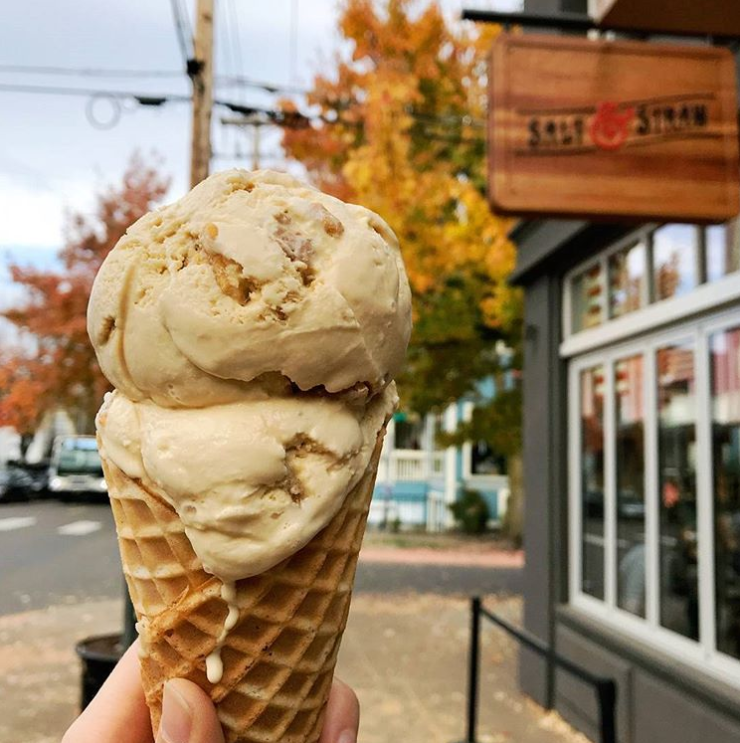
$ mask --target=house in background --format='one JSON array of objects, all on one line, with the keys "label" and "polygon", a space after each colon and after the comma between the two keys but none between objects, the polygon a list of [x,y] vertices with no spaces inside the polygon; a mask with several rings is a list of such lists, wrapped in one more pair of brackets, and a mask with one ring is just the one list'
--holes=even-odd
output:
[{"label": "house in background", "polygon": [[[468,400],[460,400],[448,406],[442,414],[415,415],[397,414],[389,425],[380,462],[369,518],[370,525],[408,529],[425,529],[434,533],[450,528],[455,524],[449,506],[460,498],[465,490],[478,491],[487,503],[489,511],[489,525],[499,525],[505,513],[509,490],[505,459],[492,451],[485,441],[471,442],[456,447],[438,448],[436,442],[438,431],[454,432],[459,422],[470,420],[475,404]],[[481,395],[491,397],[496,392],[490,379],[482,386]]]}]

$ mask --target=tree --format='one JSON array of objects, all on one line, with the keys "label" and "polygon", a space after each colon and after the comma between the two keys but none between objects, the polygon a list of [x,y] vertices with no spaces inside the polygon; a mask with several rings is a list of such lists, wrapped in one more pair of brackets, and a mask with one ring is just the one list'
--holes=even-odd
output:
[{"label": "tree", "polygon": [[62,407],[70,413],[80,433],[93,433],[94,416],[109,385],[100,370],[86,331],[86,311],[93,280],[101,263],[131,223],[149,211],[166,193],[170,182],[135,154],[126,170],[121,185],[107,188],[97,195],[95,208],[91,215],[79,213],[71,216],[67,224],[66,243],[59,253],[63,268],[58,271],[43,271],[14,264],[9,266],[12,281],[23,286],[25,299],[17,306],[0,313],[21,331],[22,342],[19,348],[6,352],[0,362],[0,425],[11,425],[24,437],[33,433],[46,412]]},{"label": "tree", "polygon": [[[448,442],[480,437],[501,447],[501,453],[516,459],[520,448],[520,394],[510,384],[520,361],[521,294],[507,283],[515,260],[515,248],[507,238],[508,222],[492,214],[485,199],[485,123],[487,54],[497,29],[451,26],[436,3],[423,4],[409,0],[347,0],[342,7],[339,28],[352,53],[336,56],[333,73],[316,77],[307,100],[316,114],[313,125],[285,130],[283,144],[288,154],[302,163],[318,186],[344,199],[355,200],[383,215],[399,237],[414,298],[415,326],[401,388],[403,405],[423,414],[466,395],[479,400],[473,421],[460,427]],[[480,380],[497,377],[499,393],[493,402],[478,395]],[[515,350],[503,360],[498,341]]]}]

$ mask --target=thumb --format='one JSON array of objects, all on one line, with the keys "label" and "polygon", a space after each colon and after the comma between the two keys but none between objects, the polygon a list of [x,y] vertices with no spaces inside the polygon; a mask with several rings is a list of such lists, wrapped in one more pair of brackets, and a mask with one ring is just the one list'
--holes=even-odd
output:
[{"label": "thumb", "polygon": [[161,723],[157,743],[224,743],[224,736],[213,703],[207,694],[195,684],[183,679],[174,679],[167,682],[164,688]]}]

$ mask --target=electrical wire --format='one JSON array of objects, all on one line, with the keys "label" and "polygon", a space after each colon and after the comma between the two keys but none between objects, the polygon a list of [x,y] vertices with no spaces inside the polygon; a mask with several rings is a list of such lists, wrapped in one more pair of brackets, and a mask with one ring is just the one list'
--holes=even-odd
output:
[{"label": "electrical wire", "polygon": [[131,98],[143,103],[143,105],[159,105],[166,102],[191,102],[191,96],[183,94],[168,94],[158,95],[147,93],[139,93],[127,91],[117,91],[60,86],[15,84],[0,83],[0,92],[72,96],[109,96],[117,98]]},{"label": "electrical wire", "polygon": [[[77,77],[104,78],[161,79],[171,78],[175,79],[183,77],[183,72],[176,70],[136,70],[132,69],[102,68],[0,64],[0,74],[4,73]],[[303,95],[309,93],[308,89],[297,86],[255,80],[236,72],[232,73],[227,72],[214,78],[214,85],[222,87],[240,87],[260,89],[270,93],[289,93]],[[229,65],[229,69],[233,69],[233,65]]]},{"label": "electrical wire", "polygon": [[171,0],[171,5],[177,38],[184,64],[187,66],[189,60],[192,59],[192,29],[187,18],[187,14],[183,10],[180,4],[180,0]]},{"label": "electrical wire", "polygon": [[[125,99],[131,99],[143,106],[157,107],[169,102],[191,103],[191,96],[184,94],[158,94],[116,90],[107,90],[60,86],[12,84],[0,83],[0,92],[70,96],[114,99],[118,101]],[[313,121],[329,125],[341,125],[357,128],[362,126],[362,122],[350,122],[340,117],[332,118],[318,114],[307,114],[297,111],[287,111],[220,99],[214,99],[214,105],[225,107],[231,111],[245,116],[258,113],[265,115],[273,124],[287,128],[307,128]],[[442,135],[434,132],[428,132],[424,134],[430,139],[452,143],[477,144],[483,141],[483,137],[462,137]]]},{"label": "electrical wire", "polygon": [[12,64],[0,64],[0,73],[7,73],[22,74],[91,77],[113,78],[117,77],[126,78],[178,78],[182,76],[182,71],[172,70],[145,70],[123,69],[108,69],[77,67],[26,65]]},{"label": "electrical wire", "polygon": [[[234,65],[231,46],[225,22],[220,22],[220,19],[226,15],[222,12],[218,12],[214,20],[216,29],[216,33],[219,38],[217,46],[217,52],[220,51],[221,59],[223,63],[223,68],[222,72],[226,74],[231,74],[235,70]],[[219,0],[221,7],[223,5],[224,0]],[[219,9],[223,11],[223,6]]]},{"label": "electrical wire", "polygon": [[226,4],[230,9],[230,21],[227,25],[230,29],[230,34],[232,45],[234,51],[235,71],[237,75],[244,77],[245,70],[243,60],[241,45],[240,24],[235,0],[226,0]]},{"label": "electrical wire", "polygon": [[265,81],[259,81],[239,75],[227,76],[220,76],[216,79],[221,87],[239,87],[258,88],[270,93],[286,93],[300,95],[307,95],[310,91],[306,88],[294,85],[288,85],[273,83]]}]

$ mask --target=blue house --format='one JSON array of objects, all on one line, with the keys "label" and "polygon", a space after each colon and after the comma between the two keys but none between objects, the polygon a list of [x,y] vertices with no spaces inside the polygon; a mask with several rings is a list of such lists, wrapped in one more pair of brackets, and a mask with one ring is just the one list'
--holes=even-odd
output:
[{"label": "blue house", "polygon": [[[452,527],[454,522],[449,506],[460,498],[464,490],[477,490],[488,503],[491,525],[499,524],[505,514],[509,491],[505,460],[491,451],[486,442],[469,442],[457,447],[437,448],[435,442],[438,431],[454,432],[459,422],[470,420],[474,409],[474,402],[462,399],[448,406],[443,413],[423,416],[397,415],[389,425],[380,462],[368,523],[377,526],[396,524],[402,529],[421,528],[431,532],[442,531]],[[493,396],[495,389],[492,380],[487,380],[478,391],[485,397]]]}]

